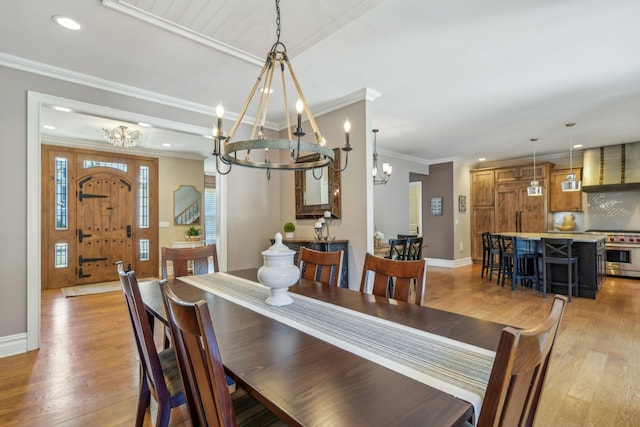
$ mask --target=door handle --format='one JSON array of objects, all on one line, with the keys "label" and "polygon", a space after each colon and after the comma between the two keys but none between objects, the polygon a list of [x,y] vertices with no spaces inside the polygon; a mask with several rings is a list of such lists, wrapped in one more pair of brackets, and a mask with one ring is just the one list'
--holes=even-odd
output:
[{"label": "door handle", "polygon": [[131,225],[127,225],[126,229],[127,237],[129,237],[130,238],[132,234],[132,227]]}]

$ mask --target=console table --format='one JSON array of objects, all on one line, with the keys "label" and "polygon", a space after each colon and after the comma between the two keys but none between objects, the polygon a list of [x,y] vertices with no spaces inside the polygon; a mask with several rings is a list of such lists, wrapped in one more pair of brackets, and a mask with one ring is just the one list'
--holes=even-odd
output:
[{"label": "console table", "polygon": [[[298,257],[299,251],[302,246],[313,250],[326,252],[342,250],[344,252],[340,281],[340,287],[348,288],[348,240],[321,240],[321,241],[313,239],[283,239],[283,244],[296,252],[293,263],[298,264]],[[272,245],[275,243],[275,239],[269,239]]]}]

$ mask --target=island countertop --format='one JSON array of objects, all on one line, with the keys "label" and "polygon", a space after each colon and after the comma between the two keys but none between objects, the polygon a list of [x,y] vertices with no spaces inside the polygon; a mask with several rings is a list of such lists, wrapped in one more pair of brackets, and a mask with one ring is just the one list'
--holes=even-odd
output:
[{"label": "island countertop", "polygon": [[506,236],[529,240],[554,239],[571,239],[575,242],[595,243],[606,239],[606,234],[588,233],[560,233],[556,232],[540,233],[503,232],[497,233]]}]

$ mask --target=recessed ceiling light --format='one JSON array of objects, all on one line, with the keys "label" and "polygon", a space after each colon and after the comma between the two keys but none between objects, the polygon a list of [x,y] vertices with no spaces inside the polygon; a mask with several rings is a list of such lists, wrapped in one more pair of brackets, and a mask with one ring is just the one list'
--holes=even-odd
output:
[{"label": "recessed ceiling light", "polygon": [[75,31],[80,30],[82,27],[79,23],[72,19],[71,18],[57,15],[56,15],[52,17],[52,19],[55,23],[67,29]]},{"label": "recessed ceiling light", "polygon": [[212,135],[205,135],[207,134],[203,135],[202,136],[208,139],[214,139]]},{"label": "recessed ceiling light", "polygon": [[72,112],[72,110],[70,108],[58,106],[53,106],[52,108],[55,110],[63,112]]},{"label": "recessed ceiling light", "polygon": [[572,146],[574,147],[572,148],[582,148],[583,146],[583,144],[577,144]]},{"label": "recessed ceiling light", "polygon": [[150,127],[148,128],[152,127],[152,125],[147,123],[142,122],[138,122],[138,126],[139,125],[143,127]]},{"label": "recessed ceiling light", "polygon": [[55,130],[56,128],[54,126],[50,125],[44,125],[42,126],[44,129],[51,130]]},{"label": "recessed ceiling light", "polygon": [[171,147],[171,144],[169,143],[163,143],[162,146],[167,147]]},{"label": "recessed ceiling light", "polygon": [[[267,91],[266,90],[264,87],[262,87],[258,90],[263,93]],[[268,92],[269,93],[273,93],[273,88],[270,88]]]},{"label": "recessed ceiling light", "polygon": [[478,161],[482,162],[486,160],[486,159],[482,157],[483,158],[479,158]]}]

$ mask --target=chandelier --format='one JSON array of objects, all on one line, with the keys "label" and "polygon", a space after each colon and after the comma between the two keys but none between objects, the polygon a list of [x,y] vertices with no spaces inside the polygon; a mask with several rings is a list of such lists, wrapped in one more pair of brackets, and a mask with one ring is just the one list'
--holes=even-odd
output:
[{"label": "chandelier", "polygon": [[376,138],[377,138],[378,129],[373,129],[372,131],[374,135],[374,142],[373,163],[373,167],[372,172],[374,185],[385,185],[388,181],[392,173],[392,166],[388,163],[382,163],[382,175],[378,177],[378,163],[377,142]]},{"label": "chandelier", "polygon": [[111,130],[103,128],[102,131],[103,134],[110,144],[116,147],[120,147],[129,148],[136,146],[136,141],[140,138],[141,134],[139,131],[127,132],[127,126],[121,125]]},{"label": "chandelier", "polygon": [[566,175],[566,180],[561,183],[561,189],[566,192],[571,191],[581,191],[581,181],[576,179],[576,175],[572,170],[572,160],[573,138],[573,133],[572,129],[575,123],[567,123],[566,125],[570,130],[570,136],[569,140],[570,144],[570,169],[569,174]]},{"label": "chandelier", "polygon": [[533,144],[534,147],[533,152],[533,179],[530,184],[531,184],[527,189],[528,196],[541,196],[543,192],[543,188],[539,184],[539,183],[536,179],[536,157],[535,144],[538,140],[538,138],[531,138],[530,140]]},{"label": "chandelier", "polygon": [[[217,172],[223,175],[230,173],[232,165],[237,165],[255,168],[266,169],[268,179],[272,169],[281,170],[307,170],[314,169],[328,166],[339,172],[346,169],[348,162],[348,154],[352,149],[349,142],[349,136],[351,125],[348,118],[344,124],[345,140],[341,150],[346,152],[345,166],[341,169],[334,168],[334,151],[328,148],[311,111],[289,60],[285,45],[280,40],[280,11],[279,0],[276,0],[276,40],[268,54],[266,60],[252,89],[229,133],[225,137],[223,126],[224,109],[221,104],[216,108],[217,126],[213,129],[214,145],[212,154],[215,158]],[[271,96],[274,92],[273,85],[275,79],[280,81],[286,115],[287,139],[273,139],[265,137],[264,130]],[[235,134],[254,98],[259,93],[250,139],[242,141],[232,141]],[[298,98],[295,104],[296,116],[296,123],[293,129],[289,115],[286,81],[293,84]],[[305,135],[302,128],[302,116],[304,112],[314,134],[314,142],[302,141],[301,137]],[[276,70],[280,70],[280,76],[274,76]],[[274,150],[281,154],[273,155]],[[278,162],[284,157],[286,161]]]}]

